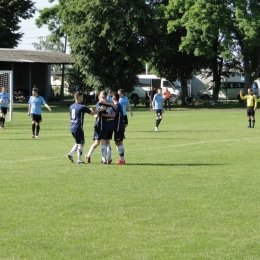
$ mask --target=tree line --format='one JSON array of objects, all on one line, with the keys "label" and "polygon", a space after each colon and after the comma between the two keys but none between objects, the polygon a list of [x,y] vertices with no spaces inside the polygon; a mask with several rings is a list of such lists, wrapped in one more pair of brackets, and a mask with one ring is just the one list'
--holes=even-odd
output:
[{"label": "tree line", "polygon": [[[222,0],[94,0],[59,0],[57,4],[52,7],[40,10],[40,15],[36,22],[38,27],[47,24],[51,34],[50,40],[58,43],[60,38],[65,37],[68,41],[75,64],[73,69],[84,84],[98,88],[107,87],[114,89],[123,88],[129,92],[136,83],[136,75],[144,73],[146,63],[148,63],[151,71],[161,77],[180,80],[184,93],[187,93],[187,81],[191,78],[192,74],[204,72],[205,77],[212,76],[214,86],[212,94],[218,96],[221,80],[236,74],[245,75],[245,88],[250,87],[253,81],[260,76],[260,2],[256,0],[238,0],[234,1]],[[8,5],[9,1],[5,0],[0,3],[0,47],[16,47],[21,36],[18,25],[19,17],[29,19],[36,10],[32,1],[12,1],[12,8]]]}]

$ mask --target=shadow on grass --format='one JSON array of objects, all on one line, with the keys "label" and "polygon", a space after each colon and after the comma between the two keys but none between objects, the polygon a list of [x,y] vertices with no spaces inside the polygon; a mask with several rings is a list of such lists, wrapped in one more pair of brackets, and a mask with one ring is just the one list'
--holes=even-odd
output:
[{"label": "shadow on grass", "polygon": [[228,164],[211,163],[144,163],[130,163],[126,162],[125,166],[129,165],[130,166],[137,166],[135,165],[144,166],[194,166],[200,166],[198,167],[205,166],[223,166]]}]

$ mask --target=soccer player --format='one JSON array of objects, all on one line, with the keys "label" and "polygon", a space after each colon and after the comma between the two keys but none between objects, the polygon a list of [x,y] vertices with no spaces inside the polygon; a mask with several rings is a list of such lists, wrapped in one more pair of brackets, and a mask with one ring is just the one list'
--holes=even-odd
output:
[{"label": "soccer player", "polygon": [[9,94],[7,92],[7,88],[4,86],[2,86],[2,92],[0,94],[0,99],[4,101],[0,104],[1,105],[1,109],[0,122],[0,129],[3,129],[4,127],[5,121],[5,117],[6,117],[8,105],[10,102]]},{"label": "soccer player", "polygon": [[124,147],[123,143],[125,127],[124,125],[123,114],[123,109],[120,103],[119,102],[119,98],[120,100],[119,94],[115,93],[114,95],[113,93],[113,101],[115,105],[114,112],[113,114],[102,114],[102,117],[113,118],[114,116],[114,139],[120,159],[116,164],[121,165],[125,164],[124,151]]},{"label": "soccer player", "polygon": [[74,93],[75,103],[70,106],[70,130],[74,138],[76,143],[73,145],[72,149],[68,155],[67,156],[69,160],[73,163],[74,163],[73,157],[73,153],[77,151],[78,157],[77,163],[80,164],[84,163],[81,158],[83,151],[84,143],[85,143],[83,126],[84,118],[84,114],[87,113],[91,115],[95,115],[102,111],[104,111],[107,107],[103,107],[95,111],[91,111],[90,109],[80,103],[84,102],[83,101],[83,93],[79,92]]},{"label": "soccer player", "polygon": [[147,94],[149,98],[150,102],[150,107],[151,111],[153,107],[152,102],[153,104],[153,98],[156,93],[156,91],[153,86],[151,86],[150,90]]},{"label": "soccer player", "polygon": [[37,138],[39,137],[40,127],[40,122],[42,122],[42,118],[41,113],[42,111],[41,106],[44,105],[51,113],[51,109],[48,105],[43,97],[38,94],[38,88],[34,87],[32,90],[32,95],[29,100],[28,103],[28,116],[31,116],[32,120],[32,138]]},{"label": "soccer player", "polygon": [[[129,126],[128,125],[128,123],[127,110],[130,111],[132,117],[133,115],[131,108],[130,103],[128,99],[124,94],[124,90],[123,89],[119,89],[118,92],[120,99],[119,97],[119,102],[121,105],[123,109],[123,118],[125,127]],[[124,137],[125,139],[125,136]]]},{"label": "soccer player", "polygon": [[158,128],[160,123],[163,118],[162,114],[163,110],[163,104],[162,89],[160,88],[157,89],[157,95],[156,93],[153,99],[153,110],[157,111],[156,112],[156,118],[155,131],[159,131],[159,129]]},{"label": "soccer player", "polygon": [[113,102],[112,98],[113,94],[112,90],[109,89],[107,93],[107,100],[106,98],[107,102],[112,103],[113,103]]},{"label": "soccer player", "polygon": [[[94,125],[94,134],[93,139],[94,143],[91,146],[86,156],[85,155],[87,163],[91,163],[91,156],[100,143],[102,139],[105,140],[110,139],[106,135],[105,131],[107,130],[106,128],[106,124],[105,120],[101,120],[100,114],[98,114],[94,117],[96,117],[96,121]],[[109,141],[104,143],[102,143],[101,150],[102,154],[105,158],[107,154],[108,156],[108,160],[102,159],[101,162],[105,164],[108,163],[106,162],[111,163],[112,162],[111,155],[112,151],[111,146]],[[97,110],[103,105],[108,106],[108,110],[111,106],[115,106],[114,105],[106,101],[107,95],[106,91],[101,91],[99,95],[98,96],[99,100],[96,105],[96,110]],[[111,136],[110,140],[113,137]]]},{"label": "soccer player", "polygon": [[163,94],[164,100],[164,108],[167,110],[168,107],[170,111],[171,110],[170,103],[170,96],[171,96],[169,91],[167,87],[166,88]]},{"label": "soccer player", "polygon": [[248,124],[249,122],[248,128],[254,128],[255,124],[255,113],[257,106],[257,98],[255,94],[254,95],[251,88],[248,88],[248,93],[245,97],[242,93],[242,89],[240,92],[240,98],[243,100],[247,100],[247,108]]}]

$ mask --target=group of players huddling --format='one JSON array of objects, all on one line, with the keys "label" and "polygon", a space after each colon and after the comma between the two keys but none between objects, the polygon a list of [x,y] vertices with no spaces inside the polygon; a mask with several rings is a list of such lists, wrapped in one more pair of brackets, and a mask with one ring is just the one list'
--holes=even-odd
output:
[{"label": "group of players huddling", "polygon": [[94,126],[94,137],[93,135],[94,144],[90,148],[88,154],[85,156],[87,164],[91,162],[91,156],[97,146],[101,143],[101,164],[111,164],[112,160],[111,156],[112,152],[110,141],[114,134],[114,139],[120,159],[115,163],[121,165],[125,164],[123,138],[124,140],[125,124],[124,116],[123,107],[118,101],[123,98],[129,103],[127,97],[120,97],[118,93],[114,93],[112,96],[112,103],[107,101],[107,91],[101,91],[98,96],[99,101],[97,102],[95,111],[81,104],[83,101],[83,94],[79,92],[74,93],[75,103],[70,106],[70,130],[75,140],[75,143],[67,156],[70,161],[74,163],[73,154],[77,151],[77,163],[80,164],[85,163],[82,159],[83,149],[85,141],[83,127],[84,115],[85,113],[97,117]]}]

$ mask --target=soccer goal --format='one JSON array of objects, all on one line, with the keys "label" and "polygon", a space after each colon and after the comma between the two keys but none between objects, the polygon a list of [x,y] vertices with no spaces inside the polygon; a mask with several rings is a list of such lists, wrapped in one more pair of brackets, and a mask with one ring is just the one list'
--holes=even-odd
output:
[{"label": "soccer goal", "polygon": [[0,92],[3,85],[7,87],[7,91],[9,95],[10,99],[9,107],[7,117],[10,121],[12,120],[13,104],[13,71],[5,70],[0,70]]}]

